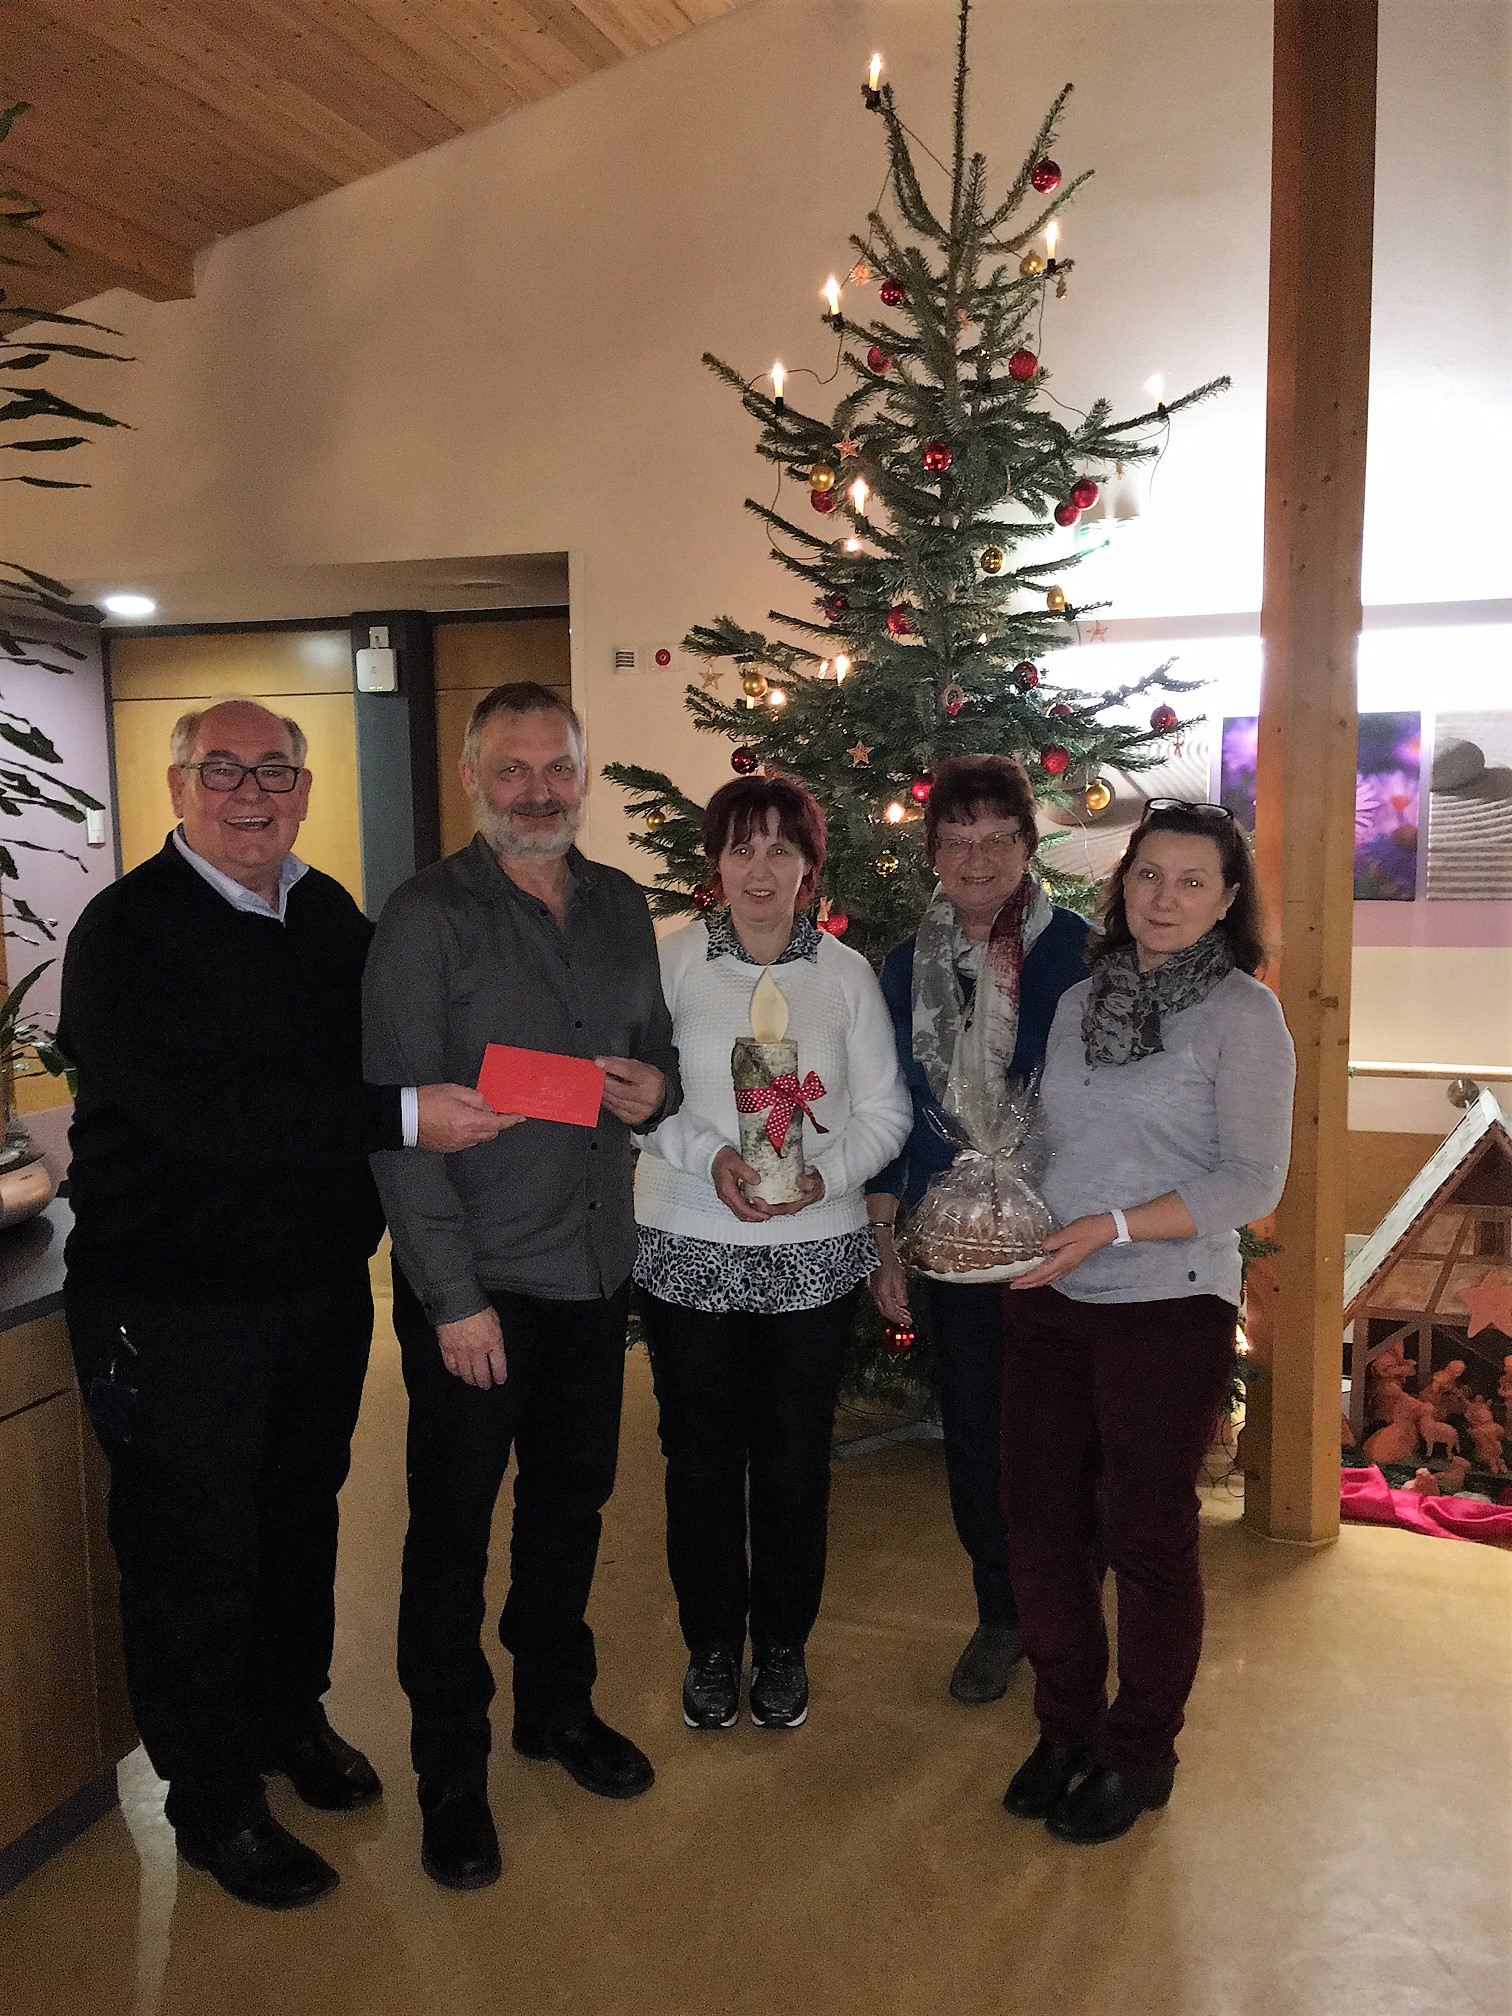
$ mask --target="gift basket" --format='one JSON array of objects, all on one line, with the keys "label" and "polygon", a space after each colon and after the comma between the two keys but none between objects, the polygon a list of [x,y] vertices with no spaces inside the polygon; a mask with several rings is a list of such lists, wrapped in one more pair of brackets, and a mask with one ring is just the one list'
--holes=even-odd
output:
[{"label": "gift basket", "polygon": [[951,1167],[936,1178],[911,1214],[898,1250],[905,1265],[934,1279],[952,1282],[1003,1282],[1029,1270],[1043,1258],[1043,1241],[1054,1225],[1051,1214],[1037,1191],[1033,1177],[1032,1094],[1003,1087],[1000,1094],[977,1102],[975,1109],[950,1112],[948,1136],[959,1150]]}]

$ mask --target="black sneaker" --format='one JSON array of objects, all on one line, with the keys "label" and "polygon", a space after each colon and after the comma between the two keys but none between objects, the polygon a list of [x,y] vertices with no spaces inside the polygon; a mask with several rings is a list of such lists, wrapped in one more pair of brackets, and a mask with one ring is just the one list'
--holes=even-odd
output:
[{"label": "black sneaker", "polygon": [[684,1681],[682,1692],[683,1719],[690,1729],[730,1729],[738,1719],[740,1683],[739,1665],[732,1653],[722,1650],[692,1655]]},{"label": "black sneaker", "polygon": [[753,1659],[749,1706],[752,1723],[765,1728],[796,1728],[807,1720],[809,1689],[802,1648],[774,1648],[768,1652]]}]

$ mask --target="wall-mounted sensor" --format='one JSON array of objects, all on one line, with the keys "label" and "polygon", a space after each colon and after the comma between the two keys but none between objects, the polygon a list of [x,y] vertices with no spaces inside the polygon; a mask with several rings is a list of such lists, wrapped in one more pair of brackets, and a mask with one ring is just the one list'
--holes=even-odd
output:
[{"label": "wall-mounted sensor", "polygon": [[361,692],[374,693],[396,693],[398,688],[397,652],[391,648],[362,648],[355,653],[357,689]]},{"label": "wall-mounted sensor", "polygon": [[103,809],[87,810],[85,815],[86,835],[86,844],[91,848],[103,847],[107,844],[106,814]]}]

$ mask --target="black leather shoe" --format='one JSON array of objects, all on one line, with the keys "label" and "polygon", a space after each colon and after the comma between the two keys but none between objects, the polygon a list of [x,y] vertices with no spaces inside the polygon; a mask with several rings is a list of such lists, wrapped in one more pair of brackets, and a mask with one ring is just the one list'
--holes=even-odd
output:
[{"label": "black leather shoe", "polygon": [[320,1727],[285,1744],[270,1757],[267,1770],[287,1776],[300,1799],[307,1805],[323,1811],[350,1811],[380,1798],[383,1786],[368,1759],[322,1721]]},{"label": "black leather shoe", "polygon": [[465,1785],[446,1788],[434,1796],[422,1796],[422,1868],[441,1886],[462,1891],[480,1888],[494,1883],[501,1874],[502,1858],[497,1834],[485,1791],[479,1786]]},{"label": "black leather shoe", "polygon": [[809,1705],[809,1688],[803,1649],[786,1647],[753,1654],[748,1706],[752,1724],[765,1728],[797,1728],[807,1720]]},{"label": "black leather shoe", "polygon": [[335,1889],[339,1880],[336,1870],[265,1814],[229,1830],[200,1832],[182,1827],[176,1830],[178,1853],[192,1866],[210,1875],[221,1887],[240,1901],[270,1909],[286,1909],[312,1903]]},{"label": "black leather shoe", "polygon": [[640,1749],[626,1737],[613,1730],[592,1711],[564,1728],[544,1729],[516,1720],[513,1732],[513,1748],[526,1757],[558,1761],[583,1788],[606,1798],[627,1799],[647,1791],[654,1782],[654,1769]]},{"label": "black leather shoe", "polygon": [[1171,1794],[1174,1772],[1152,1775],[1126,1775],[1103,1765],[1096,1765],[1053,1806],[1045,1823],[1051,1834],[1069,1842],[1086,1845],[1111,1841],[1125,1834],[1144,1811],[1165,1806]]},{"label": "black leather shoe", "polygon": [[1093,1761],[1090,1752],[1080,1745],[1063,1744],[1042,1738],[1011,1779],[1003,1799],[1003,1806],[1015,1816],[1030,1819],[1044,1819],[1069,1790],[1075,1780],[1090,1769]]},{"label": "black leather shoe", "polygon": [[1007,1690],[1013,1670],[1024,1657],[1023,1640],[1018,1628],[980,1625],[958,1658],[949,1683],[949,1693],[959,1702],[970,1704],[988,1703],[1000,1699]]}]

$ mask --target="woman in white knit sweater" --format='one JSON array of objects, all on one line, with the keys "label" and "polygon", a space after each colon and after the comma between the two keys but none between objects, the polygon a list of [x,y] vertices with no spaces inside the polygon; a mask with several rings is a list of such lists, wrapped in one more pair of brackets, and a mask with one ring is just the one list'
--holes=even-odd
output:
[{"label": "woman in white knit sweater", "polygon": [[[724,907],[662,940],[662,978],[680,1058],[684,1100],[679,1112],[643,1137],[635,1191],[640,1247],[635,1271],[658,1399],[666,1475],[668,1562],[690,1661],[683,1688],[684,1719],[691,1728],[730,1728],[737,1718],[747,1634],[752,1648],[750,1715],[762,1727],[797,1727],[808,1715],[805,1643],[818,1612],[824,1579],[831,1431],[860,1285],[876,1264],[862,1186],[898,1153],[912,1117],[880,988],[865,959],[816,927],[806,914],[825,860],[824,814],[810,792],[786,778],[734,780],[713,795],[704,818],[704,845]],[[769,967],[787,1003],[801,1084],[816,1074],[824,1092],[808,1094],[819,1129],[804,1127],[805,1193],[798,1203],[774,1207],[747,1193],[759,1177],[742,1158],[730,1055],[736,1038],[751,1036],[751,994]]]}]

